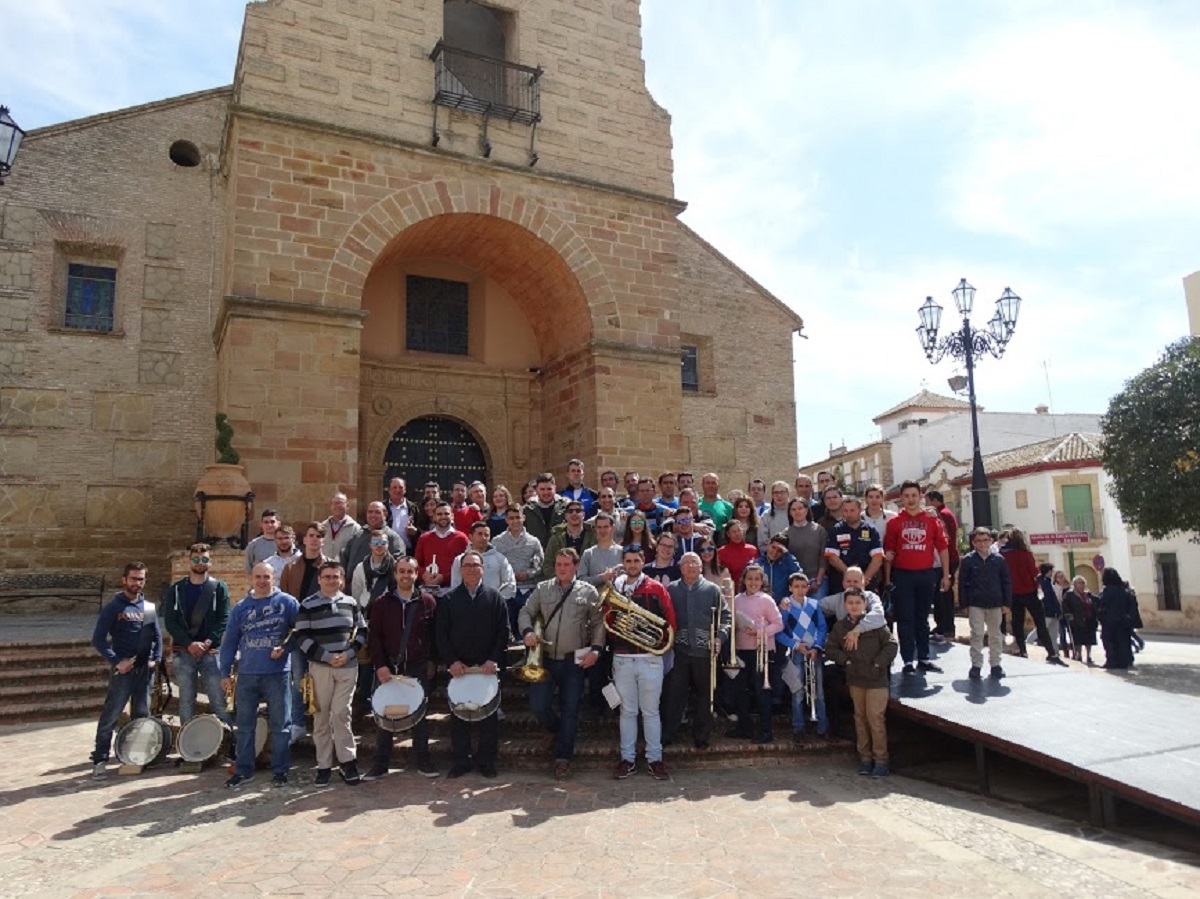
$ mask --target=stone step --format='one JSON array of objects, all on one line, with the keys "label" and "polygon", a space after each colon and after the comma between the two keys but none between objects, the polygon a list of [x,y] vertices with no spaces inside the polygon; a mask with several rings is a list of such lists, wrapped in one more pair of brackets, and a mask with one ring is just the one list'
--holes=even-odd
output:
[{"label": "stone step", "polygon": [[51,676],[32,678],[8,679],[0,678],[0,702],[40,699],[67,695],[86,694],[90,697],[99,696],[102,700],[106,693],[109,680],[107,672],[90,672],[84,673],[68,670],[68,676]]},{"label": "stone step", "polygon": [[48,643],[44,642],[30,643],[0,643],[0,670],[9,667],[27,665],[33,662],[60,661],[82,664],[105,666],[106,664],[89,641],[61,641]]}]

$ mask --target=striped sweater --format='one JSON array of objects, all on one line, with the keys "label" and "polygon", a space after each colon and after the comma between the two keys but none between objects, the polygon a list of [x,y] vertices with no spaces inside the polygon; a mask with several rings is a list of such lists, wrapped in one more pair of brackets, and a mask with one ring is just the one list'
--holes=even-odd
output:
[{"label": "striped sweater", "polygon": [[295,640],[297,645],[307,658],[315,662],[330,664],[334,655],[348,651],[354,652],[368,644],[368,631],[359,606],[353,597],[340,592],[332,598],[319,591],[302,601],[297,614]]}]

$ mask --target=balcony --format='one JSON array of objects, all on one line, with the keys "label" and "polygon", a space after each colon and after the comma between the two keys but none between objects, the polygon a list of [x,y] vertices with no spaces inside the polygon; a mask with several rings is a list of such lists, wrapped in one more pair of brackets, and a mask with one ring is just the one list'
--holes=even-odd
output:
[{"label": "balcony", "polygon": [[1053,514],[1055,531],[1060,533],[1065,532],[1087,532],[1093,541],[1106,539],[1102,509],[1095,509],[1090,512],[1076,513],[1064,513],[1056,511]]},{"label": "balcony", "polygon": [[440,40],[429,56],[435,65],[433,146],[437,147],[440,137],[437,126],[437,106],[477,113],[483,116],[482,148],[484,157],[489,156],[492,148],[487,138],[488,121],[493,118],[532,126],[530,146],[530,166],[538,161],[534,146],[536,127],[540,120],[540,78],[544,70],[448,46]]}]

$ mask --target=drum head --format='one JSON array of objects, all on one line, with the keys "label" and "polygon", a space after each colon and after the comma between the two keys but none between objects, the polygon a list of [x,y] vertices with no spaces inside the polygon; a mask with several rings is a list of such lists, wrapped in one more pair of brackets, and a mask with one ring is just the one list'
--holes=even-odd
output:
[{"label": "drum head", "polygon": [[261,714],[256,717],[254,745],[256,760],[260,765],[265,764],[265,760],[270,751],[270,731],[269,718],[265,715]]},{"label": "drum head", "polygon": [[156,763],[166,756],[171,744],[172,732],[169,724],[158,718],[138,718],[129,722],[118,732],[115,750],[117,757],[122,763],[146,767]]},{"label": "drum head", "polygon": [[456,678],[452,677],[448,686],[448,698],[452,714],[463,720],[470,721],[482,720],[495,712],[500,705],[499,680],[497,676],[479,673],[469,673]]},{"label": "drum head", "polygon": [[215,715],[206,714],[194,717],[184,724],[180,730],[176,740],[176,752],[186,762],[206,762],[216,757],[224,750],[228,751],[231,732],[228,726]]},{"label": "drum head", "polygon": [[385,684],[380,684],[373,693],[371,701],[374,720],[379,728],[393,732],[402,732],[412,728],[424,718],[427,707],[427,698],[419,682],[411,679],[394,678]]}]

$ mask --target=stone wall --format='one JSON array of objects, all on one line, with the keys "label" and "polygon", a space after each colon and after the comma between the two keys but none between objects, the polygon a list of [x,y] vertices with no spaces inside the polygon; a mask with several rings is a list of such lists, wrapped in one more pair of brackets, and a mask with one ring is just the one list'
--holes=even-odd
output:
[{"label": "stone wall", "polygon": [[[248,5],[235,89],[239,104],[252,109],[359,130],[385,139],[430,147],[433,127],[434,64],[429,56],[443,33],[442,0],[407,0],[403,3],[377,3],[366,0],[269,0]],[[645,86],[638,0],[491,0],[486,5],[512,17],[511,61],[545,69],[540,79],[542,120],[537,129],[538,171],[565,174],[664,196],[673,195],[670,116],[653,100]],[[439,108],[440,150],[482,158],[482,116]],[[495,117],[488,123],[492,162],[524,169],[529,167],[530,128]]]},{"label": "stone wall", "polygon": [[[114,578],[126,561],[140,557],[163,575],[168,548],[192,539],[191,495],[199,473],[212,456],[215,362],[211,339],[214,269],[220,258],[222,182],[215,169],[228,91],[213,91],[31,132],[23,144],[19,167],[0,193],[0,504],[0,570],[42,567],[53,556],[55,569],[92,571]],[[115,326],[111,335],[64,328],[66,264],[78,261],[117,267]],[[168,148],[178,139],[193,141],[205,161],[198,167],[180,168],[168,159]]]}]

